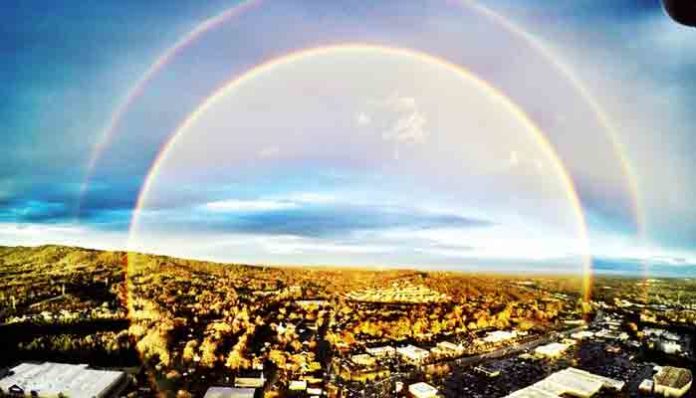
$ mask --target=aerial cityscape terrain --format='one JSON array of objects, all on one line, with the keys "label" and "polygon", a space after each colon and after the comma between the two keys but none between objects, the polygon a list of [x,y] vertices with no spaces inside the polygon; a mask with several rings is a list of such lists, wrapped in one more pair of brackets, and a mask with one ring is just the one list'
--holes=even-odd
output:
[{"label": "aerial cityscape terrain", "polygon": [[[500,397],[573,396],[689,396],[696,351],[696,280],[677,278],[644,280],[639,278],[598,277],[592,301],[586,302],[580,293],[581,280],[567,277],[426,272],[407,270],[378,271],[354,269],[284,268],[212,263],[149,255],[108,252],[57,246],[0,248],[0,313],[2,317],[2,367],[24,362],[86,363],[101,369],[117,370],[127,375],[114,386],[122,396],[203,396],[211,386],[234,388],[240,396],[333,396]],[[0,380],[0,387],[7,394],[17,373]]]},{"label": "aerial cityscape terrain", "polygon": [[0,398],[696,398],[696,111],[696,0],[204,0],[2,0],[0,8]]}]

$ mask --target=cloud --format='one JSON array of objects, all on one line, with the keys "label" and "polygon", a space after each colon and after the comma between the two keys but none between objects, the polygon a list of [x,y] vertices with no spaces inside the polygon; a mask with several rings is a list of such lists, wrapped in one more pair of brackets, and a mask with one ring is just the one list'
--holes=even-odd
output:
[{"label": "cloud", "polygon": [[414,230],[450,226],[465,228],[473,228],[493,225],[489,220],[468,216],[452,209],[439,208],[435,209],[372,198],[368,202],[363,198],[355,198],[346,193],[340,195],[332,192],[313,192],[309,191],[272,196],[262,196],[252,199],[229,199],[216,201],[194,206],[194,211],[183,211],[173,209],[170,216],[160,216],[147,221],[154,229],[164,229],[179,227],[188,229],[191,224],[203,225],[217,232],[280,236],[289,235],[315,238],[322,237],[345,237],[360,231],[370,231],[401,227]]},{"label": "cloud", "polygon": [[317,239],[288,235],[270,238],[266,238],[260,241],[261,244],[267,252],[275,254],[292,254],[315,253],[332,253],[355,254],[365,254],[384,253],[396,249],[390,246],[359,243],[342,243],[329,240]]},{"label": "cloud", "polygon": [[562,258],[571,258],[580,259],[582,252],[579,242],[571,237],[547,237],[544,232],[528,230],[514,224],[493,224],[485,228],[473,228],[460,225],[435,225],[425,228],[397,228],[380,230],[369,236],[370,239],[379,242],[397,242],[410,248],[416,252],[428,254],[434,257],[463,258],[474,260],[509,260],[522,259],[530,261],[545,261]]},{"label": "cloud", "polygon": [[439,257],[456,258],[471,258],[470,248],[466,247],[458,248],[429,247],[428,247],[424,248],[415,248],[414,251],[431,256]]},{"label": "cloud", "polygon": [[682,262],[675,264],[670,261],[664,262],[660,261],[631,258],[593,257],[593,268],[596,273],[603,274],[632,275],[646,275],[650,278],[659,277],[688,277],[692,278],[696,276],[696,262]]},{"label": "cloud", "polygon": [[369,125],[372,122],[371,117],[364,112],[359,112],[356,116],[356,124],[361,127]]},{"label": "cloud", "polygon": [[393,144],[394,158],[398,159],[400,155],[400,147],[411,146],[426,142],[429,136],[429,132],[426,128],[428,119],[424,112],[419,107],[415,98],[395,94],[385,99],[369,101],[366,109],[358,113],[356,119],[357,127],[366,127],[371,126],[379,132],[382,140]]},{"label": "cloud", "polygon": [[124,248],[127,237],[126,233],[118,232],[102,231],[82,225],[71,223],[63,223],[57,224],[0,222],[0,244],[11,245],[29,245],[56,244],[94,248],[108,250],[120,250]]},{"label": "cloud", "polygon": [[255,199],[231,199],[215,201],[206,203],[203,207],[207,210],[214,212],[247,213],[264,212],[272,212],[295,209],[309,205],[323,205],[333,203],[338,199],[333,195],[328,193],[308,192],[302,192],[298,193],[292,193],[282,196],[266,197]]},{"label": "cloud", "polygon": [[0,219],[5,219],[6,221],[19,220],[29,222],[54,221],[57,219],[68,218],[70,211],[66,207],[65,203],[39,200],[29,200],[16,203],[12,206],[4,216],[0,216]]},{"label": "cloud", "polygon": [[262,159],[266,159],[276,157],[280,152],[280,148],[277,146],[268,146],[263,148],[257,153],[258,158]]},{"label": "cloud", "polygon": [[293,235],[309,237],[346,237],[358,231],[379,230],[398,227],[414,230],[439,226],[458,226],[464,228],[474,228],[490,224],[483,220],[468,218],[454,214],[432,214],[421,212],[414,208],[373,205],[352,205],[341,203],[328,206],[307,205],[303,206],[295,204],[290,207],[279,209],[269,207],[264,211],[258,211],[256,207],[249,211],[237,211],[220,213],[210,212],[201,215],[201,219],[184,220],[184,223],[203,222],[209,227],[220,232],[232,232],[265,235]]},{"label": "cloud", "polygon": [[424,128],[427,120],[424,114],[417,110],[401,116],[396,120],[391,129],[384,131],[382,136],[385,141],[394,141],[398,143],[413,144],[423,143],[427,140],[428,133]]},{"label": "cloud", "polygon": [[288,199],[294,202],[305,204],[327,204],[336,202],[338,199],[335,195],[328,193],[306,192],[301,193],[290,194]]},{"label": "cloud", "polygon": [[206,209],[215,212],[239,212],[243,213],[248,212],[263,212],[285,210],[292,209],[297,207],[297,203],[290,201],[264,200],[245,200],[231,199],[229,200],[225,200],[210,202],[204,205]]}]

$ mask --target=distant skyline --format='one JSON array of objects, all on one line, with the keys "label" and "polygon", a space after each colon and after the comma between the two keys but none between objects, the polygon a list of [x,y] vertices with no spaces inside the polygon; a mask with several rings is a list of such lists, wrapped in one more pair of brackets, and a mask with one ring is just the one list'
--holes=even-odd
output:
[{"label": "distant skyline", "polygon": [[[580,273],[584,256],[592,257],[597,273],[642,273],[678,275],[696,273],[696,178],[696,139],[692,109],[696,99],[696,30],[674,24],[656,2],[580,0],[555,2],[498,0],[472,6],[468,1],[378,2],[337,1],[317,4],[299,1],[216,2],[103,2],[96,4],[51,3],[40,7],[16,0],[1,5],[0,50],[8,61],[0,65],[3,152],[0,161],[0,245],[64,244],[109,249],[127,249],[218,261],[275,264],[324,264],[496,271],[527,269],[543,272]],[[129,228],[138,202],[141,206],[133,232]]]}]

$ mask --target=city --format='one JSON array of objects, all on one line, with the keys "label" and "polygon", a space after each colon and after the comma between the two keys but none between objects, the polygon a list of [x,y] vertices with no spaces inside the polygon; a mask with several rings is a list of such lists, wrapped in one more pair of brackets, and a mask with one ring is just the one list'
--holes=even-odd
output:
[{"label": "city", "polygon": [[626,396],[694,396],[690,387],[695,358],[696,280],[598,277],[593,299],[585,303],[579,293],[579,280],[551,276],[533,277],[407,271],[377,271],[350,269],[282,268],[217,264],[164,257],[53,246],[30,248],[1,248],[0,259],[4,374],[0,385],[6,395],[16,380],[39,383],[42,372],[22,380],[31,363],[81,363],[116,374],[113,386],[119,396],[203,396],[210,388],[219,389],[219,396],[376,397],[384,396],[449,397]]}]

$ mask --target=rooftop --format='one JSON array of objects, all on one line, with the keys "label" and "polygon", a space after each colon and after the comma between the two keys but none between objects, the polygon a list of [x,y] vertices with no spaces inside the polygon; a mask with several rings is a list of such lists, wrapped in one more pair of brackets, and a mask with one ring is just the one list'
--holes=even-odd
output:
[{"label": "rooftop", "polygon": [[255,393],[255,389],[251,388],[242,388],[220,387],[211,387],[205,392],[204,398],[253,398]]},{"label": "rooftop", "polygon": [[534,352],[541,355],[550,357],[559,355],[566,350],[569,346],[567,344],[557,343],[552,343],[537,347]]},{"label": "rooftop", "polygon": [[436,397],[439,391],[434,387],[424,382],[420,382],[413,384],[409,385],[408,389],[410,394],[415,395],[413,396],[421,398],[430,397]]},{"label": "rooftop", "polygon": [[591,397],[598,393],[602,388],[620,390],[624,387],[624,382],[593,374],[586,371],[570,367],[554,373],[533,385],[509,394],[508,397],[515,398],[555,398],[570,395],[577,397]]},{"label": "rooftop", "polygon": [[0,380],[0,390],[9,391],[10,387],[17,386],[26,392],[35,391],[41,396],[56,396],[61,394],[75,398],[83,398],[104,397],[121,382],[125,381],[125,372],[89,369],[87,365],[81,364],[77,365],[48,362],[39,364],[23,363],[11,369],[11,374]]},{"label": "rooftop", "polygon": [[659,386],[664,386],[677,389],[680,389],[692,382],[692,374],[690,370],[683,368],[664,366],[660,370],[654,377],[655,384]]}]

